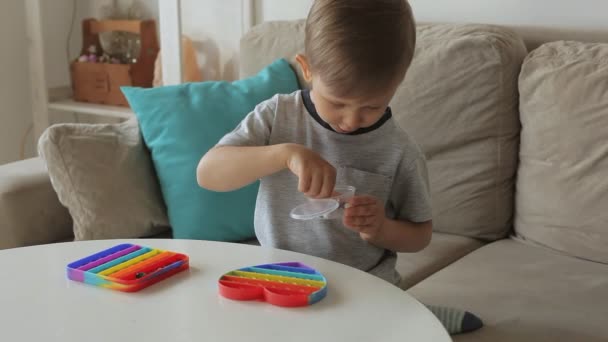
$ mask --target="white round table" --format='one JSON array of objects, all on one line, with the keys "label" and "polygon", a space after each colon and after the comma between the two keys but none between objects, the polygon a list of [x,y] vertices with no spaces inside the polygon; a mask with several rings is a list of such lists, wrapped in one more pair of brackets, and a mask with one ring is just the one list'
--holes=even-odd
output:
[{"label": "white round table", "polygon": [[[438,342],[451,340],[437,319],[422,305],[405,292],[367,273],[336,263],[296,253],[247,245],[200,241],[174,240],[106,240],[56,244],[5,250],[0,250],[0,336],[3,341],[201,341],[401,341],[429,341]],[[124,293],[68,280],[66,276],[66,264],[121,243],[126,242],[184,253],[190,257],[190,270],[182,272],[136,293]],[[319,270],[328,279],[328,293],[326,298],[312,306],[296,308],[275,307],[259,301],[249,302],[233,301],[219,296],[217,282],[219,277],[228,271],[252,265],[289,261],[299,261]]]}]

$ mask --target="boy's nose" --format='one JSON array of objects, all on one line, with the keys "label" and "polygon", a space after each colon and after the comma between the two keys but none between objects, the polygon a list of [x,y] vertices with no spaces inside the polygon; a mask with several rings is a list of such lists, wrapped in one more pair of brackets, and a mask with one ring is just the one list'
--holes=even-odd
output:
[{"label": "boy's nose", "polygon": [[360,120],[361,121],[358,116],[354,115],[352,115],[344,120],[344,126],[346,126],[345,129],[354,130],[358,128],[360,124]]}]

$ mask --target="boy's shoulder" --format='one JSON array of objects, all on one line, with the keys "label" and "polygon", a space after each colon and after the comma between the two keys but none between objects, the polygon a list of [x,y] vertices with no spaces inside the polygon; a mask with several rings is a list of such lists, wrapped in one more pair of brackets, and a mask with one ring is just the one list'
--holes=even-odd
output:
[{"label": "boy's shoulder", "polygon": [[284,123],[294,121],[296,118],[301,116],[304,108],[301,89],[288,94],[281,93],[273,95],[272,97],[258,105],[259,106],[272,113],[275,123],[280,122]]},{"label": "boy's shoulder", "polygon": [[402,128],[397,122],[397,121],[394,117],[390,120],[392,127],[392,133],[390,136],[389,141],[390,147],[401,152],[402,159],[401,162],[404,165],[410,165],[421,159],[424,160],[425,156],[423,150],[413,136],[408,133],[406,129]]},{"label": "boy's shoulder", "polygon": [[261,104],[265,104],[270,106],[274,108],[281,106],[296,105],[302,101],[301,96],[301,90],[297,90],[291,93],[279,93],[274,95],[270,98],[262,102]]}]

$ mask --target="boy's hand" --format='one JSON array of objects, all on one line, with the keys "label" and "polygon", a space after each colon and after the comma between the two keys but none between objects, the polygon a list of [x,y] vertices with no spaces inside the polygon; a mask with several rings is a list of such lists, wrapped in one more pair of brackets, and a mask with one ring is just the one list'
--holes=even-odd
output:
[{"label": "boy's hand", "polygon": [[348,228],[360,233],[361,238],[367,241],[373,241],[380,233],[386,220],[385,209],[383,203],[375,197],[366,195],[355,196],[348,200],[345,207],[343,221],[344,225]]},{"label": "boy's hand", "polygon": [[298,190],[311,198],[326,198],[331,196],[333,192],[336,180],[336,169],[319,155],[315,152],[301,145],[293,144],[289,144],[287,158],[286,162],[287,168],[299,178]]}]

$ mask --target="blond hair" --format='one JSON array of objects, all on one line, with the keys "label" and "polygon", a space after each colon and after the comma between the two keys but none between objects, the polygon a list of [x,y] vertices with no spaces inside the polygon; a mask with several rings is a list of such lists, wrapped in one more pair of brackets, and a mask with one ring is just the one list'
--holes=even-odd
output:
[{"label": "blond hair", "polygon": [[355,95],[365,92],[382,90],[388,84],[402,80],[413,58],[416,37],[415,24],[410,5],[406,0],[315,0],[306,21],[305,54],[312,72],[318,75],[324,84],[338,92],[336,95],[350,94]]}]

